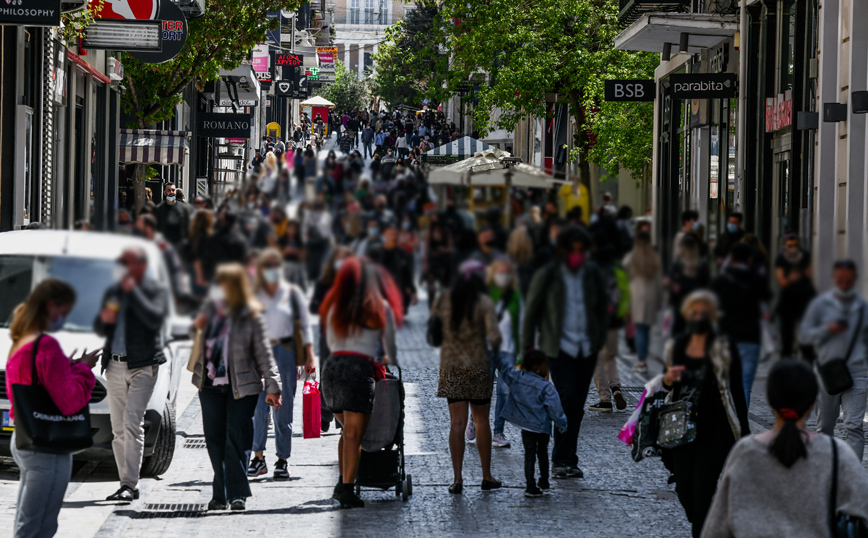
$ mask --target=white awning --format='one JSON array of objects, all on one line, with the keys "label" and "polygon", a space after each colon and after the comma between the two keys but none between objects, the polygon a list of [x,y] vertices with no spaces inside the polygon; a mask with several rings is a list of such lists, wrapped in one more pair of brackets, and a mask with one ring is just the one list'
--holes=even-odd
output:
[{"label": "white awning", "polygon": [[422,161],[431,164],[447,164],[462,160],[475,155],[476,153],[490,148],[490,145],[465,135],[464,137],[434,148],[422,154]]},{"label": "white awning", "polygon": [[648,13],[643,15],[624,30],[614,40],[615,48],[621,50],[655,52],[661,52],[665,43],[674,44],[673,55],[677,50],[681,33],[690,33],[688,54],[698,53],[707,48],[713,48],[728,38],[733,36],[738,29],[738,16],[691,13]]},{"label": "white awning", "polygon": [[320,96],[314,96],[301,103],[301,106],[322,107],[327,107],[334,108],[335,104],[331,102]]},{"label": "white awning", "polygon": [[190,142],[190,133],[181,131],[142,130],[136,129],[122,129],[120,135],[120,152],[119,161],[123,163],[136,164],[184,165],[185,156],[189,150]]}]

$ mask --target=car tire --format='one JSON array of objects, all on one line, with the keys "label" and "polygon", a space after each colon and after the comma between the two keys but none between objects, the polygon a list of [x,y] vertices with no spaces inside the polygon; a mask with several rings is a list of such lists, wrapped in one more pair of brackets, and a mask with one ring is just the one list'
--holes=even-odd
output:
[{"label": "car tire", "polygon": [[173,406],[168,402],[164,409],[161,423],[153,454],[144,458],[141,470],[141,477],[156,477],[161,475],[168,471],[174,456],[176,437],[175,411]]}]

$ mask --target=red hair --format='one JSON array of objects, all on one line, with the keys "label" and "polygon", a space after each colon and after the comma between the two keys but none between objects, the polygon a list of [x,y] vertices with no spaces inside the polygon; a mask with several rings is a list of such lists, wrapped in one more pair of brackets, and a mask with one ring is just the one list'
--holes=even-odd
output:
[{"label": "red hair", "polygon": [[396,324],[400,326],[403,320],[403,307],[401,294],[391,276],[382,268],[368,261],[363,261],[355,257],[351,257],[344,260],[336,276],[334,284],[326,296],[320,308],[320,315],[322,322],[329,322],[330,312],[332,328],[338,337],[344,338],[360,329],[365,328],[375,330],[384,328],[387,324],[385,303],[389,304],[393,312]]}]

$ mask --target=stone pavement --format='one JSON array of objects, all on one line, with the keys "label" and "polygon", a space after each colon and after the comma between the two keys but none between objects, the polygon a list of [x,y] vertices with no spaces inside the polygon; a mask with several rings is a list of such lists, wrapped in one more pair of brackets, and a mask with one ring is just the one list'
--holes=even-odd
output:
[{"label": "stone pavement", "polygon": [[[405,503],[392,491],[363,491],[366,508],[342,511],[330,497],[337,478],[337,436],[333,430],[319,439],[306,440],[295,434],[289,482],[274,482],[270,476],[252,480],[253,495],[245,512],[206,512],[212,473],[203,440],[199,403],[188,377],[183,380],[179,402],[177,449],[170,471],[159,480],[147,479],[141,482],[141,499],[126,507],[100,501],[117,487],[117,476],[111,463],[78,464],[61,513],[58,537],[177,537],[251,536],[283,534],[294,536],[455,536],[572,536],[617,537],[650,534],[680,537],[689,535],[689,527],[662,465],[657,459],[634,464],[627,448],[615,437],[629,413],[586,413],[580,438],[579,457],[586,479],[553,480],[551,493],[539,499],[524,498],[523,458],[518,430],[507,424],[507,436],[515,443],[511,449],[493,449],[493,474],[507,486],[498,492],[482,492],[478,453],[474,444],[468,444],[465,459],[465,494],[456,497],[446,492],[452,476],[448,445],[448,413],[445,401],[435,397],[438,374],[438,355],[425,342],[425,309],[421,305],[412,309],[405,327],[399,332],[399,351],[406,392],[406,443],[407,471],[413,476],[413,496]],[[18,475],[10,459],[0,460],[0,537],[11,535]],[[764,367],[756,386],[751,410],[752,430],[761,431],[769,425],[770,411],[761,403]],[[644,381],[629,372],[631,363],[625,349],[619,363],[628,400],[634,405]],[[300,431],[301,395],[295,398],[296,431]],[[273,440],[270,436],[267,459],[270,469],[274,464]]]}]

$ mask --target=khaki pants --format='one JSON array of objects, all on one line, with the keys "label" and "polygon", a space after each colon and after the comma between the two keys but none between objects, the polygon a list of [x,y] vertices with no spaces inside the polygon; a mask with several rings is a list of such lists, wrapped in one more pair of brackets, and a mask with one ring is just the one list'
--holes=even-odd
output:
[{"label": "khaki pants", "polygon": [[596,368],[594,374],[594,380],[601,402],[611,402],[612,398],[611,388],[621,385],[616,359],[619,341],[619,329],[609,329],[607,333],[606,343],[600,352]]},{"label": "khaki pants", "polygon": [[117,466],[121,485],[135,489],[138,483],[144,448],[144,414],[154,389],[157,378],[158,365],[129,369],[124,362],[109,361],[106,373],[107,391],[113,436],[112,448]]}]

